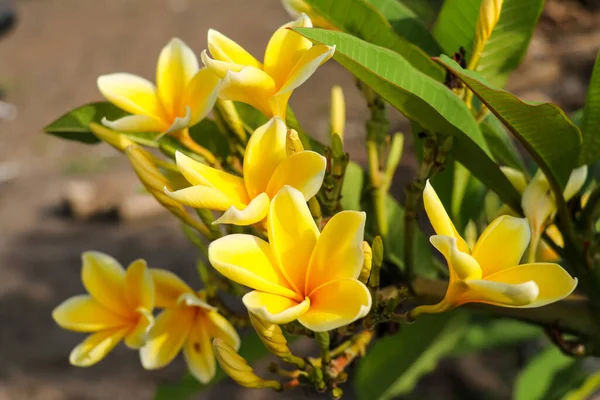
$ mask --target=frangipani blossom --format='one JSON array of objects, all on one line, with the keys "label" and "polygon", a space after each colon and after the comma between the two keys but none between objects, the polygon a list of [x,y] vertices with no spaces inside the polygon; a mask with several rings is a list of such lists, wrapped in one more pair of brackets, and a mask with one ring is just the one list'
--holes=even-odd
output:
[{"label": "frangipani blossom", "polygon": [[574,290],[577,284],[577,279],[571,277],[559,264],[545,263],[518,264],[530,241],[530,230],[527,220],[506,215],[497,218],[483,231],[472,250],[458,233],[431,185],[427,182],[424,192],[425,210],[437,235],[431,237],[430,242],[446,259],[449,268],[450,282],[444,299],[439,304],[416,307],[410,314],[413,318],[420,314],[441,312],[469,302],[487,303],[498,306],[528,308],[539,307],[558,301],[567,296]]},{"label": "frangipani blossom", "polygon": [[335,30],[336,28],[320,15],[313,11],[312,7],[303,0],[282,0],[282,4],[285,9],[292,18],[299,18],[302,14],[306,14],[311,20],[314,26],[318,28],[322,28],[326,29]]},{"label": "frangipani blossom", "polygon": [[238,101],[252,105],[268,117],[277,116],[285,119],[288,101],[293,91],[307,80],[316,70],[321,65],[333,56],[336,47],[321,45],[313,45],[312,42],[290,29],[294,27],[312,27],[311,20],[303,13],[298,19],[279,28],[272,36],[266,48],[264,59],[264,64],[260,62],[238,44],[215,30],[208,30],[208,48],[213,58],[209,57],[205,50],[200,57],[205,65],[219,77],[223,79],[219,93],[220,99]]},{"label": "frangipani blossom", "polygon": [[74,331],[92,333],[71,352],[69,360],[74,365],[82,367],[90,366],[103,359],[123,338],[128,347],[138,350],[145,342],[147,333],[153,322],[152,312],[154,307],[154,285],[144,260],[133,261],[126,271],[115,259],[103,253],[90,251],[82,254],[82,281],[89,294],[71,297],[55,308],[52,314],[53,318],[62,328]]},{"label": "frangipani blossom", "polygon": [[307,328],[316,332],[328,331],[350,323],[367,315],[372,303],[370,292],[364,284],[358,281],[364,258],[362,246],[366,216],[365,212],[343,211],[333,216],[320,233],[301,192],[286,185],[271,201],[267,224],[269,242],[248,234],[232,234],[212,242],[209,247],[209,259],[215,269],[231,280],[255,290],[243,296],[243,302],[249,311],[260,319],[273,324],[284,324],[297,320]]},{"label": "frangipani blossom", "polygon": [[180,39],[174,38],[164,47],[159,56],[156,73],[156,85],[141,77],[126,73],[116,73],[100,76],[97,82],[98,88],[107,100],[127,112],[134,114],[114,121],[102,120],[104,125],[116,131],[129,132],[143,132],[176,133],[196,124],[210,112],[216,100],[220,79],[206,68],[200,69],[197,58],[191,49]]},{"label": "frangipani blossom", "polygon": [[[540,237],[546,229],[551,223],[557,211],[557,207],[555,199],[549,183],[546,177],[541,170],[538,170],[532,180],[528,183],[524,174],[520,171],[507,167],[501,167],[502,171],[509,179],[515,188],[522,194],[521,205],[525,216],[529,222],[532,236],[531,245],[535,252],[548,245],[542,241],[540,245]],[[586,180],[587,176],[587,165],[573,170],[563,192],[564,200],[568,201],[580,191]],[[562,243],[562,236],[555,226],[550,232],[554,241],[558,244]],[[547,249],[551,251],[542,251],[543,259],[553,259],[552,254],[554,254],[556,259],[558,255],[550,249]]]},{"label": "frangipani blossom", "polygon": [[246,149],[243,164],[243,177],[238,177],[202,164],[178,152],[176,156],[177,165],[180,171],[193,186],[173,192],[165,191],[171,198],[185,205],[197,208],[203,208],[226,212],[214,223],[229,223],[239,225],[251,225],[262,221],[267,215],[270,201],[284,185],[289,185],[301,191],[306,202],[315,195],[321,187],[324,177],[327,159],[313,151],[300,151],[289,155],[286,144],[287,130],[285,123],[279,117],[275,117],[260,127],[252,134]]},{"label": "frangipani blossom", "polygon": [[184,282],[174,274],[168,271],[160,269],[151,269],[150,272],[156,288],[156,306],[165,309],[156,319],[155,323],[149,334],[145,346],[140,350],[140,354],[143,367],[147,369],[156,369],[166,366],[175,358],[182,348],[185,359],[191,374],[203,383],[207,383],[214,377],[216,369],[215,358],[211,341],[215,338],[221,339],[236,350],[240,347],[240,338],[232,325],[211,306],[205,300],[203,292],[195,292]]}]

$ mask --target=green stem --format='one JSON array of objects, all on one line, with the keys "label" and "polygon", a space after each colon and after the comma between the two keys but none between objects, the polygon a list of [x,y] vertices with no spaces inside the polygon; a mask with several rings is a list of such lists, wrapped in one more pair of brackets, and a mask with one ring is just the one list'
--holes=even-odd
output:
[{"label": "green stem", "polygon": [[315,332],[315,338],[320,348],[321,354],[322,368],[328,366],[331,361],[330,346],[330,337],[328,332]]}]

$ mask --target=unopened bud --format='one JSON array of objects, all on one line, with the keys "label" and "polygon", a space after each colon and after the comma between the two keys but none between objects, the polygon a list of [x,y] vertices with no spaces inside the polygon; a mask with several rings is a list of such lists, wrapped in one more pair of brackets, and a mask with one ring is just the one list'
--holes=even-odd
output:
[{"label": "unopened bud", "polygon": [[499,20],[503,3],[503,0],[482,0],[479,11],[479,15],[476,26],[476,33],[471,56],[469,61],[468,68],[470,70],[474,70],[484,49],[486,43],[489,39],[495,27]]},{"label": "unopened bud", "polygon": [[200,222],[192,218],[185,210],[182,205],[165,194],[164,189],[165,187],[172,192],[173,189],[170,182],[160,171],[154,163],[152,159],[152,155],[137,145],[130,145],[125,152],[134,170],[147,191],[162,205],[169,211],[183,222],[197,229],[206,236],[210,238],[210,230]]},{"label": "unopened bud", "polygon": [[217,99],[216,104],[217,110],[222,118],[224,123],[235,133],[242,142],[245,142],[247,138],[247,134],[244,128],[244,125],[234,104],[233,101],[227,100]]},{"label": "unopened bud", "polygon": [[135,144],[134,142],[129,139],[124,135],[103,126],[95,123],[90,123],[89,127],[93,134],[101,140],[107,143],[116,149],[121,152],[125,152],[128,147]]},{"label": "unopened bud", "polygon": [[360,275],[358,279],[361,282],[366,284],[368,281],[371,273],[372,261],[373,254],[372,256],[372,250],[368,242],[364,241],[362,243],[362,248],[364,256],[364,260],[362,269]]},{"label": "unopened bud", "polygon": [[282,386],[279,382],[272,380],[265,380],[256,375],[245,359],[238,354],[232,347],[225,343],[222,339],[217,338],[213,340],[213,347],[216,359],[223,370],[230,378],[240,385],[249,388],[271,388],[278,391],[282,390]]},{"label": "unopened bud", "polygon": [[470,249],[474,248],[478,237],[477,234],[477,227],[474,221],[473,220],[469,220],[465,228],[465,240],[467,243]]},{"label": "unopened bud", "polygon": [[267,349],[272,353],[281,358],[288,356],[291,353],[287,345],[287,341],[283,334],[281,329],[279,326],[262,320],[253,314],[249,313],[250,322],[261,340]]},{"label": "unopened bud", "polygon": [[332,87],[331,94],[330,117],[330,131],[332,135],[338,135],[343,142],[346,118],[345,111],[345,100],[342,88],[336,85]]},{"label": "unopened bud", "polygon": [[297,131],[293,129],[289,129],[287,133],[286,141],[287,153],[288,156],[305,150],[300,139],[299,135]]},{"label": "unopened bud", "polygon": [[383,265],[384,255],[383,241],[381,237],[382,236],[376,236],[373,241],[372,246],[372,250],[373,264],[378,268],[379,268]]}]

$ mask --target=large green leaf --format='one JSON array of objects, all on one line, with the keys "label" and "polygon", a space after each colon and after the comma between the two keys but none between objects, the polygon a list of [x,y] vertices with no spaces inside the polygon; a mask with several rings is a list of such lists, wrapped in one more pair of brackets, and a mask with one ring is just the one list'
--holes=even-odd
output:
[{"label": "large green leaf", "polygon": [[566,356],[557,347],[551,346],[545,349],[530,361],[523,371],[518,376],[514,390],[514,400],[556,400],[561,399],[564,394],[581,382],[582,378],[580,367],[580,360]]},{"label": "large green leaf", "polygon": [[401,326],[400,333],[379,339],[369,350],[367,354],[360,362],[354,380],[356,393],[358,400],[381,400],[395,398],[411,391],[422,376],[434,370],[439,360],[451,353],[468,326],[468,314],[452,312],[438,315],[425,315],[412,324]]},{"label": "large green leaf", "polygon": [[401,55],[416,68],[422,72],[440,81],[444,78],[444,71],[420,48],[395,33],[383,15],[373,6],[363,0],[305,0],[317,13],[325,18],[336,27],[370,43],[390,49]]},{"label": "large green leaf", "polygon": [[[187,400],[192,396],[200,392],[210,388],[215,384],[227,377],[225,373],[219,368],[213,380],[208,384],[203,384],[198,381],[192,376],[188,374],[179,381],[172,383],[159,385],[155,394],[154,400]],[[238,353],[250,363],[259,359],[267,355],[268,351],[260,340],[258,336],[252,331],[242,337],[241,347]]]},{"label": "large green leaf", "polygon": [[476,23],[478,18],[480,5],[482,0],[445,0],[432,31],[434,37],[447,55],[452,55],[462,47],[468,52],[472,50],[474,40]]},{"label": "large green leaf", "polygon": [[219,158],[224,159],[230,154],[229,144],[227,139],[218,127],[216,121],[207,118],[202,120],[197,124],[189,129],[190,135],[194,141],[210,151]]},{"label": "large green leaf", "polygon": [[440,55],[441,49],[433,37],[415,13],[408,7],[397,0],[366,0],[370,3],[386,18],[396,33],[412,43],[418,46],[430,55]]},{"label": "large green leaf", "polygon": [[[485,45],[476,69],[483,76],[492,84],[499,87],[503,87],[509,74],[520,64],[525,54],[544,4],[544,0],[504,0],[500,17],[489,38]],[[433,34],[447,55],[451,55],[462,47],[466,50],[468,60],[472,55],[475,33],[481,0],[446,0],[433,30]]]},{"label": "large green leaf", "polygon": [[65,114],[44,128],[44,132],[69,140],[92,144],[101,142],[90,130],[89,125],[92,121],[100,125],[103,117],[113,121],[126,115],[124,111],[108,102],[95,102],[79,107]]},{"label": "large green leaf", "polygon": [[562,190],[565,186],[572,170],[576,165],[581,143],[581,135],[578,128],[574,125],[558,106],[548,103],[538,103],[524,102],[512,94],[503,90],[493,88],[477,73],[463,69],[457,63],[446,56],[442,56],[437,60],[465,83],[491,111],[513,134],[523,145],[533,157],[550,181],[555,183]]},{"label": "large green leaf", "polygon": [[582,131],[583,142],[579,156],[579,165],[583,165],[592,163],[600,158],[600,51],[597,56],[589,86],[581,124],[580,126]]},{"label": "large green leaf", "polygon": [[518,209],[520,196],[490,157],[486,142],[474,118],[462,101],[442,84],[421,73],[397,53],[368,43],[345,33],[316,29],[298,28],[297,31],[314,42],[336,46],[335,60],[372,88],[388,102],[411,120],[416,122],[429,131],[453,136],[453,156],[481,181],[498,194],[508,204]]},{"label": "large green leaf", "polygon": [[493,115],[489,115],[484,122],[480,125],[483,134],[495,159],[502,164],[518,170],[525,170],[525,166],[523,161],[511,138],[507,133],[501,122]]}]

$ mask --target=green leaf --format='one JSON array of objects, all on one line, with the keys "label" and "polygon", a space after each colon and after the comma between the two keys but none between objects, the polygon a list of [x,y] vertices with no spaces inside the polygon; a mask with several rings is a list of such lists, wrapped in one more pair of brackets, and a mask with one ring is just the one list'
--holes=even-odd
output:
[{"label": "green leaf", "polygon": [[115,120],[127,115],[124,111],[108,102],[95,102],[79,107],[65,114],[44,128],[44,132],[69,140],[92,144],[101,142],[90,130],[89,125],[92,122],[100,124],[103,116],[110,120]]},{"label": "green leaf", "polygon": [[422,49],[427,53],[431,55],[439,55],[442,51],[438,44],[419,18],[410,8],[397,0],[366,0],[371,4],[386,18],[396,33],[410,42],[416,45]]},{"label": "green leaf", "polygon": [[[159,385],[155,394],[154,400],[185,400],[196,394],[210,388],[228,376],[219,368],[213,380],[208,384],[203,384],[198,381],[192,376],[188,374],[177,382]],[[238,353],[250,363],[259,359],[267,355],[268,351],[255,333],[252,331],[242,337],[241,347]]]},{"label": "green leaf", "polygon": [[485,318],[481,320],[474,319],[470,323],[468,328],[453,350],[452,356],[460,356],[489,349],[508,346],[536,339],[543,336],[543,330],[537,326],[511,319],[495,319]]},{"label": "green leaf", "polygon": [[207,118],[206,118],[189,129],[190,135],[195,142],[207,149],[220,159],[225,159],[230,153],[229,144],[226,137],[220,130],[215,121]]},{"label": "green leaf", "polygon": [[434,370],[439,360],[451,353],[468,326],[469,314],[452,312],[435,315],[426,315],[420,318],[412,324],[401,326],[400,332],[392,336],[385,337],[377,341],[369,350],[367,354],[360,362],[356,371],[355,382],[356,395],[359,400],[381,400],[395,398],[411,391],[415,386],[421,377]]},{"label": "green leaf", "polygon": [[457,63],[446,56],[441,56],[437,61],[444,65],[454,74],[464,82],[525,147],[551,182],[553,182],[562,190],[565,186],[572,170],[575,167],[581,144],[581,136],[578,128],[571,122],[560,108],[550,103],[538,103],[524,102],[509,92],[491,87],[483,78],[473,71],[464,70]]},{"label": "green leaf", "polygon": [[527,170],[522,159],[511,138],[506,131],[502,124],[494,115],[490,115],[486,119],[480,126],[483,134],[495,159],[502,164],[522,171]]},{"label": "green leaf", "polygon": [[257,128],[265,124],[268,120],[268,118],[255,108],[248,104],[239,102],[235,102],[235,106],[240,117],[243,122],[246,129],[250,134]]},{"label": "green leaf", "polygon": [[500,17],[483,49],[480,60],[475,69],[494,86],[503,87],[508,79],[508,75],[520,65],[524,57],[532,37],[533,32],[543,8],[544,0],[503,0]]},{"label": "green leaf", "polygon": [[583,165],[592,163],[600,158],[600,51],[597,56],[589,86],[581,124],[581,128],[583,139],[578,165]]},{"label": "green leaf", "polygon": [[434,37],[446,54],[451,56],[455,53],[462,47],[468,52],[472,50],[475,34],[475,29],[478,17],[481,0],[445,0],[432,31]]},{"label": "green leaf", "polygon": [[455,94],[443,85],[418,71],[400,55],[392,51],[368,43],[345,33],[318,29],[296,28],[297,31],[315,43],[332,45],[336,45],[335,60],[372,88],[388,102],[411,120],[416,122],[429,131],[453,136],[453,157],[471,171],[479,180],[501,196],[504,202],[519,210],[520,195],[501,172],[497,165],[490,157],[486,142],[472,114]]},{"label": "green leaf", "polygon": [[327,19],[331,24],[344,31],[370,43],[387,48],[401,55],[417,69],[437,80],[441,81],[444,77],[444,71],[437,66],[423,50],[395,33],[383,15],[373,6],[363,0],[305,0],[317,13]]},{"label": "green leaf", "polygon": [[514,400],[556,400],[561,399],[564,394],[577,383],[581,382],[580,360],[569,357],[561,353],[559,349],[554,346],[549,346],[533,358],[519,375],[515,384],[514,395]]}]

